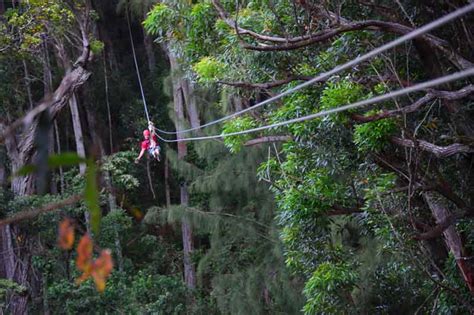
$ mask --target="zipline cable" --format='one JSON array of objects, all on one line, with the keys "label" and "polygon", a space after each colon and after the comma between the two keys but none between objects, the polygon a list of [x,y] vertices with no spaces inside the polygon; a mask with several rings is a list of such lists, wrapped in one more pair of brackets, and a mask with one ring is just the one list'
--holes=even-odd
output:
[{"label": "zipline cable", "polygon": [[339,107],[327,110],[324,110],[317,113],[268,125],[241,131],[224,134],[205,136],[184,138],[173,140],[159,139],[169,143],[175,142],[194,141],[216,139],[231,136],[241,135],[283,126],[290,124],[309,120],[324,116],[357,108],[377,103],[414,92],[427,89],[439,85],[474,75],[474,67],[466,70],[447,75],[428,81],[378,96]]},{"label": "zipline cable", "polygon": [[128,6],[126,8],[126,13],[128,29],[131,45],[133,56],[135,67],[136,72],[140,89],[141,94],[145,112],[148,124],[149,122],[150,124],[150,118],[145,97],[140,73],[136,56],[135,48],[132,34],[131,29]]},{"label": "zipline cable", "polygon": [[[386,44],[352,60],[342,65],[336,67],[332,70],[325,72],[310,80],[287,90],[262,102],[258,103],[253,106],[234,113],[223,117],[202,125],[195,127],[172,132],[155,128],[155,130],[163,134],[179,134],[201,129],[230,119],[251,111],[280,99],[292,93],[315,83],[326,79],[335,74],[352,67],[358,64],[382,53],[405,42],[443,25],[450,21],[468,13],[474,10],[474,1],[472,3],[440,18],[424,26],[414,30]],[[146,104],[145,100],[143,98],[144,104]],[[142,97],[144,98],[142,90]]]}]

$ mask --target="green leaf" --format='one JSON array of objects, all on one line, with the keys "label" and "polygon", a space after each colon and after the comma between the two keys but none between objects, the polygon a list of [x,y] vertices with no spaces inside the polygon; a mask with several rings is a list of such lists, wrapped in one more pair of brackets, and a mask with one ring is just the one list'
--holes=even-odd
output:
[{"label": "green leaf", "polygon": [[99,194],[96,177],[97,172],[97,168],[93,160],[88,160],[87,164],[86,177],[86,182],[84,196],[86,205],[89,209],[91,218],[91,224],[92,230],[95,234],[99,234],[100,222],[101,216],[101,212],[99,202]]},{"label": "green leaf", "polygon": [[[256,121],[252,118],[248,116],[239,117],[229,121],[224,125],[223,130],[223,135],[230,133],[237,132],[250,129],[257,127]],[[245,142],[251,139],[251,135],[244,135],[230,136],[224,137],[224,141],[226,148],[227,146],[232,153],[237,153],[242,147]]]},{"label": "green leaf", "polygon": [[53,168],[61,166],[68,166],[77,165],[81,163],[85,163],[87,159],[78,156],[76,153],[70,152],[60,153],[62,154],[51,155],[48,159],[48,167]]},{"label": "green leaf", "polygon": [[37,171],[37,167],[36,165],[28,164],[30,165],[26,165],[20,168],[17,172],[12,175],[12,177],[18,177],[25,176],[29,174],[33,173]]},{"label": "green leaf", "polygon": [[200,61],[196,63],[192,66],[193,70],[197,73],[198,77],[198,81],[202,83],[212,82],[220,79],[225,71],[225,64],[219,61],[213,57],[202,57]]},{"label": "green leaf", "polygon": [[[87,160],[84,158],[79,157],[76,153],[70,152],[60,154],[52,155],[48,157],[48,166],[50,169],[55,168],[62,166],[70,166],[77,165],[81,163],[85,163]],[[32,173],[36,172],[38,169],[37,165],[32,164],[28,164],[20,168],[17,172],[12,175],[12,177],[18,177],[25,176]]]}]

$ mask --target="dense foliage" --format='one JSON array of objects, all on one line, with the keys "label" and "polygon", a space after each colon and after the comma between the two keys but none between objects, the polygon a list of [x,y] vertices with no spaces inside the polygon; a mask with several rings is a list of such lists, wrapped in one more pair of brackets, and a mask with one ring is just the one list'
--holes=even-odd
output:
[{"label": "dense foliage", "polygon": [[[0,136],[0,219],[0,276],[0,313],[193,314],[469,314],[473,312],[474,266],[473,106],[474,89],[469,78],[364,107],[240,136],[229,134],[309,115],[366,99],[473,66],[473,13],[423,36],[245,114],[198,131],[177,135],[181,137],[222,135],[223,140],[166,143],[161,138],[162,162],[147,158],[133,164],[139,152],[142,130],[148,127],[136,75],[141,75],[151,119],[159,129],[176,130],[195,126],[250,107],[348,61],[468,3],[464,1],[240,1],[197,0],[192,2],[135,0],[106,1],[32,0],[0,3]],[[136,73],[128,32],[135,44],[140,72]],[[175,136],[158,133],[167,140]]]}]

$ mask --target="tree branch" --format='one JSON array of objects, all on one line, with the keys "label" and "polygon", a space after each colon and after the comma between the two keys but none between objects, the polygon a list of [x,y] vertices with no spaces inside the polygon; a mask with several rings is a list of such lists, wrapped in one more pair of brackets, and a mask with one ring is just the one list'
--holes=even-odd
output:
[{"label": "tree branch", "polygon": [[470,94],[474,93],[474,85],[470,84],[456,91],[449,91],[431,90],[430,93],[431,94],[438,98],[439,98],[451,101],[460,99],[470,95]]},{"label": "tree branch", "polygon": [[[329,39],[341,33],[360,29],[375,25],[378,21],[366,21],[347,23],[337,28],[324,30],[316,33],[293,37],[284,37],[264,35],[238,26],[235,20],[231,19],[229,13],[225,11],[219,0],[212,0],[212,2],[222,20],[232,28],[236,29],[239,35],[248,35],[258,40],[267,42],[284,44],[280,49],[276,46],[258,46],[248,45],[243,47],[256,50],[273,50],[272,47],[276,50],[287,50],[299,48]],[[411,30],[410,28],[406,27],[407,29]]]},{"label": "tree branch", "polygon": [[89,21],[89,19],[90,9],[88,4],[86,7],[86,9],[84,21],[79,21],[79,26],[81,34],[82,40],[82,51],[81,55],[76,61],[73,66],[78,66],[85,67],[90,59],[91,55],[90,45],[88,37]]},{"label": "tree branch", "polygon": [[392,143],[405,147],[413,148],[417,147],[424,151],[429,152],[433,154],[438,158],[445,158],[454,155],[462,153],[474,153],[474,148],[470,146],[457,143],[452,144],[447,146],[438,146],[423,140],[417,140],[415,141],[407,139],[404,139],[396,137],[392,137],[391,140]]},{"label": "tree branch", "polygon": [[383,119],[398,116],[400,115],[414,112],[418,110],[423,106],[435,98],[432,94],[428,94],[423,97],[419,99],[414,103],[410,105],[405,107],[392,110],[385,110],[381,112],[371,116],[367,116],[356,114],[351,115],[351,118],[357,122],[362,123],[366,123]]},{"label": "tree branch", "polygon": [[[324,30],[314,33],[306,35],[288,38],[284,37],[263,35],[250,30],[239,27],[224,9],[219,0],[212,0],[212,2],[222,20],[226,22],[229,26],[235,29],[238,35],[247,35],[259,41],[268,42],[274,44],[266,44],[260,43],[257,45],[242,43],[243,47],[250,50],[265,51],[282,51],[293,50],[329,40],[334,37],[347,32],[359,30],[380,31],[401,35],[404,35],[414,30],[412,28],[398,23],[374,20],[370,20],[350,22],[345,19],[341,19],[342,24],[338,24],[338,27]],[[473,63],[458,54],[450,47],[448,42],[430,34],[425,34],[420,36],[418,40],[423,40],[432,47],[442,51],[446,58],[459,69],[467,69],[473,67]]]},{"label": "tree branch", "polygon": [[12,216],[2,220],[0,220],[0,226],[7,225],[7,224],[16,223],[27,219],[31,219],[41,214],[53,211],[61,208],[67,206],[74,204],[81,200],[82,195],[74,195],[66,199],[55,203],[51,203],[44,206],[38,209],[32,210],[28,210],[22,211]]},{"label": "tree branch", "polygon": [[45,110],[49,110],[51,120],[54,120],[56,116],[67,103],[72,95],[79,87],[85,83],[91,74],[86,68],[91,56],[90,53],[90,47],[87,35],[88,12],[86,12],[86,20],[85,24],[80,26],[83,39],[83,45],[81,54],[74,64],[75,68],[64,76],[60,84],[51,96],[47,96],[43,101],[24,116],[18,119],[5,129],[0,136],[0,143],[4,141],[6,137],[11,135],[15,130],[21,126],[28,126],[23,135],[19,145],[20,153],[24,157],[24,162],[28,162],[34,151],[34,143],[36,130],[38,122],[36,118]]},{"label": "tree branch", "polygon": [[402,108],[391,110],[386,110],[374,115],[369,116],[365,116],[357,114],[351,116],[354,120],[361,123],[365,123],[378,120],[401,115],[418,111],[422,107],[431,101],[437,98],[448,100],[455,100],[463,98],[470,95],[470,94],[474,93],[474,85],[471,84],[459,90],[455,91],[439,91],[433,90],[429,92],[423,97],[419,99],[414,103],[408,106]]},{"label": "tree branch", "polygon": [[217,0],[211,0],[220,17],[224,22],[232,28],[235,29],[238,35],[248,35],[255,38],[263,41],[280,42],[285,42],[284,38],[280,37],[268,36],[257,33],[247,29],[242,28],[237,25],[236,21],[230,18],[228,13],[226,12],[221,3]]},{"label": "tree branch", "polygon": [[436,238],[441,236],[445,230],[451,226],[453,224],[459,219],[463,216],[459,215],[450,215],[445,218],[445,219],[438,223],[438,224],[428,231],[414,236],[413,239],[416,240],[427,240]]},{"label": "tree branch", "polygon": [[440,176],[439,176],[437,180],[438,182],[437,184],[433,186],[433,190],[437,192],[444,197],[452,202],[460,209],[465,212],[467,216],[473,217],[474,215],[474,208],[466,203],[462,198],[455,193],[449,184],[445,179]]},{"label": "tree branch", "polygon": [[250,140],[245,143],[244,146],[251,146],[263,143],[276,142],[283,142],[291,140],[293,138],[290,136],[265,136],[267,137],[262,137]]},{"label": "tree branch", "polygon": [[[85,83],[91,74],[91,73],[81,66],[80,66],[64,76],[59,86],[55,91],[51,99],[49,98],[36,107],[23,118],[21,118],[15,122],[13,128],[9,128],[10,134],[17,127],[22,124],[29,126],[22,136],[22,140],[19,146],[21,154],[25,157],[25,161],[27,164],[34,151],[35,143],[35,135],[38,123],[37,116],[45,110],[49,110],[51,120],[55,119],[57,115],[68,102],[72,95],[77,89],[79,87]],[[3,134],[0,139],[5,138]]]}]

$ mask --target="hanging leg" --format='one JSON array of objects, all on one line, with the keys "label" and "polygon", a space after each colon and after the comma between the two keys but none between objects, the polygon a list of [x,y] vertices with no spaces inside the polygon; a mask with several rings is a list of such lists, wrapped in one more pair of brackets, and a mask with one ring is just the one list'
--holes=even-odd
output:
[{"label": "hanging leg", "polygon": [[158,147],[153,147],[155,148],[150,148],[148,151],[151,157],[158,161],[160,161],[160,148]]}]

